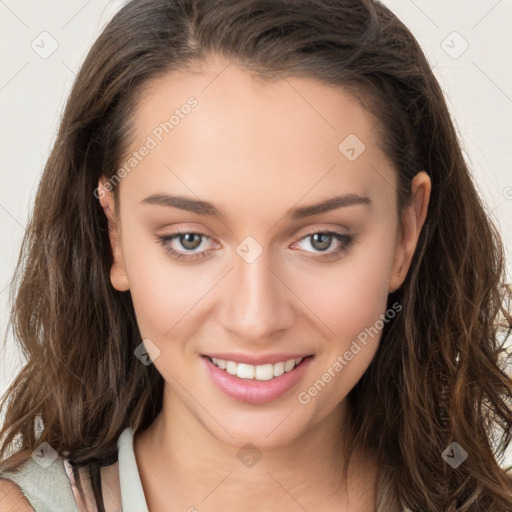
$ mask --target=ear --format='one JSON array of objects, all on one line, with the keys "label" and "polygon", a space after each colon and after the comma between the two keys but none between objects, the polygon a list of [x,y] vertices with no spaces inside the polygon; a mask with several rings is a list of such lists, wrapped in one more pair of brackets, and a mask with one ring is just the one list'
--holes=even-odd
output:
[{"label": "ear", "polygon": [[105,177],[100,177],[98,183],[97,194],[95,194],[98,198],[108,221],[109,238],[113,256],[113,262],[110,273],[110,279],[114,288],[119,291],[127,291],[129,288],[128,278],[126,274],[125,267],[120,239],[119,226],[116,217],[114,199],[110,182]]},{"label": "ear", "polygon": [[395,250],[394,259],[389,281],[389,293],[394,292],[403,284],[412,260],[417,244],[420,233],[426,218],[431,190],[431,182],[430,178],[426,172],[420,171],[413,179],[411,185],[411,204],[405,207],[401,217],[401,221],[400,232],[397,245]]}]

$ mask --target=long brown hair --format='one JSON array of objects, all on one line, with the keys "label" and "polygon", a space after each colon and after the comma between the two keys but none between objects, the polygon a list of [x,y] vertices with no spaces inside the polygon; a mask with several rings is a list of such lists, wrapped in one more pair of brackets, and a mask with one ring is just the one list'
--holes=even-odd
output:
[{"label": "long brown hair", "polygon": [[[432,193],[427,217],[405,283],[389,297],[389,305],[398,302],[403,310],[384,327],[381,344],[370,366],[348,397],[351,409],[350,447],[359,442],[376,453],[389,477],[384,491],[415,512],[446,511],[450,505],[461,511],[512,510],[512,480],[499,464],[512,437],[511,380],[505,370],[498,318],[509,291],[504,286],[504,255],[500,237],[475,189],[439,85],[421,49],[411,32],[380,2],[368,0],[132,0],[117,13],[94,44],[80,70],[67,103],[55,144],[45,167],[13,282],[15,294],[10,323],[28,361],[1,400],[6,412],[0,456],[5,456],[16,435],[22,434],[16,452],[31,450],[44,440],[78,466],[88,464],[99,510],[103,510],[98,468],[113,461],[119,434],[129,425],[137,431],[149,426],[162,407],[163,379],[153,365],[145,366],[133,355],[141,340],[129,292],[117,292],[109,282],[112,259],[107,222],[95,193],[100,175],[111,178],[121,165],[131,139],[134,109],[144,87],[157,78],[215,53],[243,66],[262,79],[298,76],[310,77],[350,93],[380,120],[380,145],[398,172],[398,209],[409,203],[412,177],[422,169],[432,178]],[[454,441],[468,453],[468,458],[455,470],[443,460],[442,453]],[[33,428],[37,416],[44,422],[39,438]]]}]

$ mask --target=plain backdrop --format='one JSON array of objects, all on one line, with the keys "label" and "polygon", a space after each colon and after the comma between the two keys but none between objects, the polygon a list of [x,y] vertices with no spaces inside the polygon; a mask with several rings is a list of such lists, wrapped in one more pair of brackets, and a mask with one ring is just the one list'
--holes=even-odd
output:
[{"label": "plain backdrop", "polygon": [[[38,182],[55,137],[63,107],[76,73],[94,40],[114,13],[125,2],[102,0],[0,0],[0,110],[1,114],[0,137],[0,337],[6,334],[9,285]],[[511,170],[512,84],[512,69],[508,63],[512,37],[510,22],[512,15],[512,0],[384,0],[385,4],[408,26],[421,45],[443,89],[465,153],[476,183],[492,217],[498,225],[506,245],[508,259],[509,283],[512,255],[512,174]],[[6,353],[0,353],[0,393],[4,392],[23,363],[23,357],[8,333]]]}]

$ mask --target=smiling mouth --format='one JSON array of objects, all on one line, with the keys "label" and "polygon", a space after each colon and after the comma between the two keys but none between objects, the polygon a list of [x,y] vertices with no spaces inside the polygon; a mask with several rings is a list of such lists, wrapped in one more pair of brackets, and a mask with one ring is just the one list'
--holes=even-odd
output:
[{"label": "smiling mouth", "polygon": [[217,367],[229,374],[246,380],[269,381],[281,376],[286,373],[290,372],[304,361],[313,356],[308,356],[303,358],[291,359],[275,363],[270,363],[259,365],[254,365],[210,357],[206,357]]}]

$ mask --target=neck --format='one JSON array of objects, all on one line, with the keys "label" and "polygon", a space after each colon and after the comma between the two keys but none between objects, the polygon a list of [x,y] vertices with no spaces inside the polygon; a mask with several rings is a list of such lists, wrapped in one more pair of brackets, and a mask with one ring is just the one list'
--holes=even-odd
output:
[{"label": "neck", "polygon": [[[375,498],[373,494],[374,481],[360,450],[354,450],[345,483],[343,443],[344,439],[342,425],[348,411],[345,400],[331,414],[305,433],[287,444],[261,450],[256,447],[234,446],[217,439],[184,406],[177,411],[178,405],[165,392],[162,410],[149,428],[135,435],[134,448],[149,509],[153,511],[164,510],[172,503],[173,510],[235,510],[256,511],[280,508],[286,510],[301,507],[307,510],[317,510],[321,499],[322,510],[343,510],[340,504],[355,500],[359,507],[362,497],[367,506],[361,510],[372,510]],[[352,505],[350,510],[359,510]],[[363,489],[362,480],[367,482]]]}]

